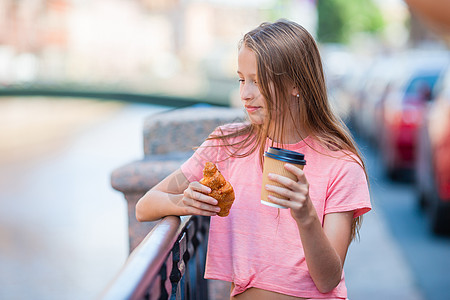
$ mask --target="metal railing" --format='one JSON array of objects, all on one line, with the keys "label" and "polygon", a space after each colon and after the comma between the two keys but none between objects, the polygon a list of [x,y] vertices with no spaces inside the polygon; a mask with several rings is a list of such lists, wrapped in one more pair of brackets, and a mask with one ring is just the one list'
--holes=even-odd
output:
[{"label": "metal railing", "polygon": [[142,299],[208,299],[208,291],[207,280],[203,278],[204,273],[207,242],[207,236],[209,228],[209,218],[198,216],[190,216],[182,217],[168,216],[161,220],[130,255],[122,269],[99,298],[103,300]]}]

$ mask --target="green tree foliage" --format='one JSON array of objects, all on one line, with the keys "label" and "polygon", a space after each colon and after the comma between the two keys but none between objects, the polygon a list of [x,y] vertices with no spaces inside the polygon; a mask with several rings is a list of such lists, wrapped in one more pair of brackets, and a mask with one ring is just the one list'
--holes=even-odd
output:
[{"label": "green tree foliage", "polygon": [[381,13],[377,6],[370,0],[317,0],[318,14],[318,40],[321,42],[346,43],[354,33],[363,32],[376,33],[381,31],[384,26],[384,21]]}]

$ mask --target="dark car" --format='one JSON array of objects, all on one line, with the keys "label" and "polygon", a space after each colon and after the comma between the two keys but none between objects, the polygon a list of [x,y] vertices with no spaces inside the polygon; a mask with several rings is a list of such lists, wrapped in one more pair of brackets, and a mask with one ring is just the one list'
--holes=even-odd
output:
[{"label": "dark car", "polygon": [[402,61],[396,56],[391,56],[387,57],[383,56],[375,59],[362,75],[360,80],[353,83],[359,85],[359,90],[356,90],[353,103],[351,108],[352,110],[351,115],[354,128],[361,137],[371,142],[376,142],[377,130],[377,126],[375,123],[374,109],[385,95],[386,89],[390,81],[399,76],[399,72],[403,70],[399,65]]},{"label": "dark car", "polygon": [[415,182],[418,191],[419,199],[421,206],[426,208],[429,214],[433,231],[437,233],[450,233],[450,69],[448,69],[445,75],[440,82],[437,87],[439,91],[435,99],[428,105],[422,125],[420,128],[417,143],[416,169]]}]

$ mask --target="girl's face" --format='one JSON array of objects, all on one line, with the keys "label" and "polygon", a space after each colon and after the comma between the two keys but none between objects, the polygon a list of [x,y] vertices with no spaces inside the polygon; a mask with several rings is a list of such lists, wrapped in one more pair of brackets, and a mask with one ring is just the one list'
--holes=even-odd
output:
[{"label": "girl's face", "polygon": [[253,51],[244,46],[239,50],[238,57],[238,71],[240,86],[240,96],[244,106],[249,116],[250,120],[253,124],[263,124],[266,113],[265,101],[258,88],[257,73],[257,68],[256,57]]}]

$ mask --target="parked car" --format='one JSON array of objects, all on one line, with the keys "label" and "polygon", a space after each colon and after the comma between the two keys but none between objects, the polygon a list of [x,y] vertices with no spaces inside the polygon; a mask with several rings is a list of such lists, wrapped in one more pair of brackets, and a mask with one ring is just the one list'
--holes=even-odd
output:
[{"label": "parked car", "polygon": [[382,113],[378,114],[380,119],[377,123],[379,127],[378,132],[379,143],[383,161],[388,176],[392,179],[396,179],[403,174],[410,174],[414,170],[415,162],[416,142],[418,129],[422,122],[424,110],[427,104],[432,98],[432,91],[436,83],[442,74],[448,63],[448,57],[441,58],[435,57],[410,62],[409,70],[411,71],[396,79],[390,82],[381,106]]},{"label": "parked car", "polygon": [[420,128],[417,143],[416,170],[415,181],[421,206],[426,208],[429,214],[433,231],[437,233],[450,233],[450,70],[449,68],[437,87],[439,92],[435,99],[428,106],[424,117],[424,121]]},{"label": "parked car", "polygon": [[357,132],[368,141],[376,144],[380,142],[379,138],[380,134],[380,122],[384,121],[382,117],[384,112],[383,111],[384,102],[386,97],[392,89],[392,84],[403,78],[407,78],[410,74],[412,65],[414,65],[415,57],[422,55],[417,52],[408,52],[396,53],[388,55],[382,55],[374,59],[371,65],[363,75],[360,85],[360,89],[357,95],[357,100],[353,107],[353,119]]}]

